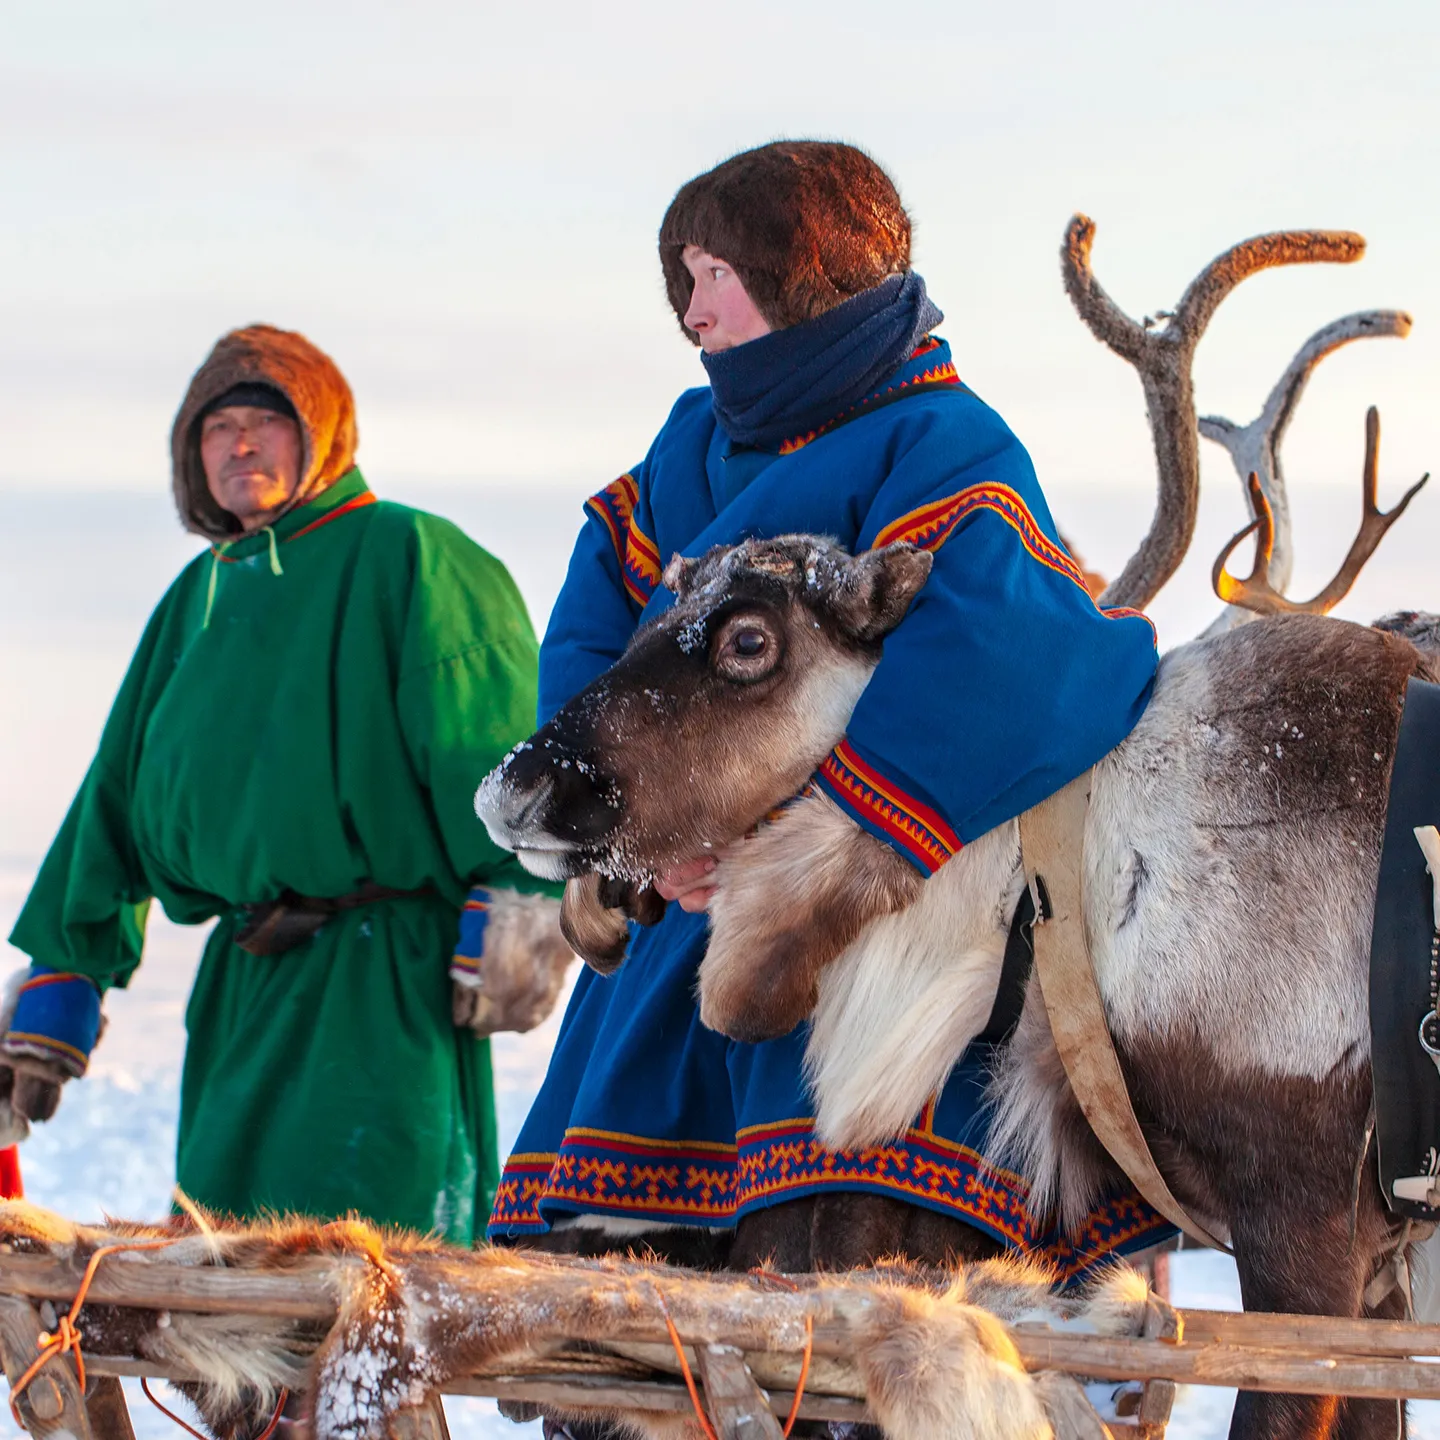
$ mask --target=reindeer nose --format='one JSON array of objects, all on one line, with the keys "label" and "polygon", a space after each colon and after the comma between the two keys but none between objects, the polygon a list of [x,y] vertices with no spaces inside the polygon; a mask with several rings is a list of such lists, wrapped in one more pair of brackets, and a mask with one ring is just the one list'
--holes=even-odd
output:
[{"label": "reindeer nose", "polygon": [[584,846],[604,839],[618,826],[621,814],[618,787],[590,759],[558,737],[541,731],[527,748],[516,753],[505,768],[505,786],[524,806],[511,823],[516,830],[542,829],[557,839]]}]

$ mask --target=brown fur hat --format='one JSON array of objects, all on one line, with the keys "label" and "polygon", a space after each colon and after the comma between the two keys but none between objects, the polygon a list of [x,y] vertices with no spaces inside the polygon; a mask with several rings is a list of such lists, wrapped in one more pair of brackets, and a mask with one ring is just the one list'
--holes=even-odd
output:
[{"label": "brown fur hat", "polygon": [[173,495],[181,521],[187,530],[213,541],[230,539],[242,533],[240,523],[210,496],[201,460],[199,418],[209,404],[239,383],[261,383],[279,390],[296,410],[302,435],[302,480],[286,510],[305,503],[353,468],[357,434],[352,391],[334,362],[301,334],[265,325],[252,325],[223,336],[194,376],[174,422],[171,439]]},{"label": "brown fur hat", "polygon": [[684,185],[671,203],[659,232],[659,250],[669,300],[688,337],[697,345],[700,339],[683,325],[694,286],[680,255],[691,243],[731,265],[767,322],[776,330],[805,322],[909,267],[911,224],[895,185],[879,165],[853,145],[821,141],[778,141],[734,156]]}]

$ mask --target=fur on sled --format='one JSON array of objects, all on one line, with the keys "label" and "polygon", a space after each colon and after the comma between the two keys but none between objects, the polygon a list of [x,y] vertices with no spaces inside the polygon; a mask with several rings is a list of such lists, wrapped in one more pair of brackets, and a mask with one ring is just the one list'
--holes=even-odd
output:
[{"label": "fur on sled", "polygon": [[[102,1245],[164,1238],[166,1247],[111,1257],[105,1264],[213,1267],[275,1273],[306,1271],[336,1298],[334,1324],[251,1315],[205,1315],[86,1303],[78,1322],[91,1354],[132,1355],[183,1368],[199,1378],[183,1386],[209,1429],[223,1440],[258,1432],[274,1410],[282,1387],[307,1396],[315,1440],[386,1440],[391,1420],[462,1374],[549,1354],[578,1342],[605,1345],[625,1320],[670,1314],[687,1343],[726,1342],[752,1353],[799,1356],[805,1344],[804,1318],[848,1324],[855,1340],[845,1359],[883,1430],[895,1440],[1093,1440],[1106,1432],[1077,1382],[1056,1373],[1026,1374],[1006,1325],[1033,1320],[1110,1335],[1141,1333],[1149,1292],[1136,1272],[1118,1268],[1088,1291],[1058,1293],[1046,1268],[1018,1259],[993,1260],[944,1272],[895,1265],[841,1275],[794,1277],[781,1292],[764,1276],[706,1276],[634,1258],[582,1259],[506,1249],[463,1250],[351,1220],[326,1223],[294,1218],[237,1226],[195,1213],[159,1226],[80,1227],[23,1201],[0,1204],[0,1244],[10,1253],[45,1254],[81,1266]],[[577,1409],[571,1415],[615,1420],[640,1437],[698,1435],[693,1418]]]}]

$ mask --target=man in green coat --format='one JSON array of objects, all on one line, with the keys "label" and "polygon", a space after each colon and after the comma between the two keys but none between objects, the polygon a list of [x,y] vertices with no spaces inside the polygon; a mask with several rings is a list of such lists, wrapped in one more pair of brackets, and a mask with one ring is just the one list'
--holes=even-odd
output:
[{"label": "man in green coat", "polygon": [[492,1206],[497,1160],[488,1032],[534,1025],[552,1005],[571,955],[559,937],[556,901],[516,892],[536,884],[490,842],[471,805],[477,783],[535,723],[537,647],[524,605],[506,569],[446,520],[375,498],[354,463],[356,431],[351,393],[335,364],[300,335],[257,325],[224,337],[195,376],[172,432],[174,494],[182,522],[211,546],[182,571],[148,622],[85,780],[39,873],[10,941],[33,959],[0,1014],[0,1089],[15,1127],[53,1114],[62,1082],[84,1073],[107,987],[126,984],[138,964],[151,897],[182,924],[216,918],[188,1004],[177,1167],[179,1187],[204,1206],[239,1216],[273,1209],[330,1217],[350,1211],[468,1243]]}]

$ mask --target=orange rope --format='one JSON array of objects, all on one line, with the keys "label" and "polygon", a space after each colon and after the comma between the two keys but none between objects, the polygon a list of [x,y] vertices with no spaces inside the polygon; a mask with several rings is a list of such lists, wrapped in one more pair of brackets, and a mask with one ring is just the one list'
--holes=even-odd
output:
[{"label": "orange rope", "polygon": [[813,1320],[811,1315],[807,1313],[805,1319],[805,1345],[800,1372],[791,1406],[782,1430],[783,1437],[788,1440],[798,1415],[804,1393],[812,1358],[813,1344]]},{"label": "orange rope", "polygon": [[168,1418],[198,1440],[211,1440],[206,1436],[192,1426],[162,1403],[151,1391],[146,1377],[141,1377],[140,1384],[142,1391],[150,1402]]},{"label": "orange rope", "polygon": [[[190,1425],[161,1402],[150,1389],[146,1378],[142,1377],[140,1382],[142,1391],[152,1404],[172,1421],[198,1440],[210,1440],[210,1438]],[[282,1387],[275,1411],[269,1423],[257,1440],[270,1440],[279,1424],[286,1404],[289,1398],[289,1390]]]},{"label": "orange rope", "polygon": [[681,1339],[669,1313],[663,1294],[657,1289],[657,1296],[670,1338],[680,1365],[696,1417],[707,1440],[719,1440],[716,1432],[703,1408]]},{"label": "orange rope", "polygon": [[17,1407],[18,1400],[47,1363],[58,1355],[73,1352],[78,1383],[83,1393],[86,1381],[81,1342],[81,1333],[75,1323],[102,1259],[110,1254],[122,1251],[158,1249],[175,1243],[173,1238],[153,1241],[117,1243],[100,1247],[91,1255],[73,1302],[67,1314],[61,1317],[54,1333],[41,1332],[38,1338],[40,1353],[11,1388],[10,1408],[17,1424],[25,1428]]}]

